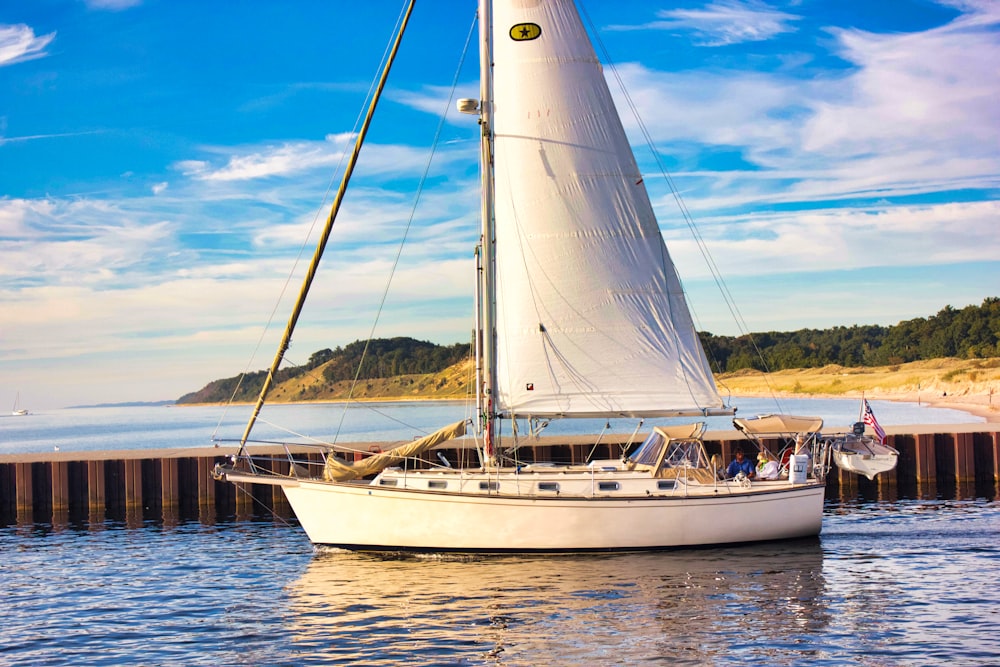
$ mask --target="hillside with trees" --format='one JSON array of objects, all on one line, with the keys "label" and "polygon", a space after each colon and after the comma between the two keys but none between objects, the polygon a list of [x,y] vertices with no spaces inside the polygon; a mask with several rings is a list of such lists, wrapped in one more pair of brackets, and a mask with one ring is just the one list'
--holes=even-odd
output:
[{"label": "hillside with trees", "polygon": [[[796,369],[893,367],[913,362],[950,358],[973,360],[1000,357],[1000,298],[990,297],[980,305],[957,309],[947,306],[934,316],[904,321],[894,326],[859,325],[821,330],[805,329],[792,332],[764,332],[735,337],[699,334],[714,371],[727,375],[758,371],[784,371]],[[442,346],[405,337],[367,341],[356,341],[341,348],[317,350],[304,365],[279,370],[270,399],[278,402],[378,398],[465,398],[473,381],[469,344]],[[198,391],[184,396],[177,403],[254,402],[266,377],[266,370],[214,381]]]},{"label": "hillside with trees", "polygon": [[[469,379],[465,367],[469,366],[470,344],[444,346],[407,337],[367,341],[358,340],[345,346],[314,352],[305,365],[279,369],[269,396],[277,402],[385,397],[424,397],[451,398],[465,395]],[[201,389],[177,399],[179,404],[256,401],[267,375],[266,369],[252,373],[213,381]]]},{"label": "hillside with trees", "polygon": [[792,332],[770,332],[731,337],[700,333],[701,340],[714,370],[718,372],[733,372],[745,369],[776,371],[790,369],[818,368],[829,365],[848,367],[876,367],[950,357],[968,359],[1000,357],[1000,298],[986,298],[981,306],[969,306],[959,310],[947,306],[934,316],[904,321],[894,326],[860,325],[822,330],[804,329]]}]

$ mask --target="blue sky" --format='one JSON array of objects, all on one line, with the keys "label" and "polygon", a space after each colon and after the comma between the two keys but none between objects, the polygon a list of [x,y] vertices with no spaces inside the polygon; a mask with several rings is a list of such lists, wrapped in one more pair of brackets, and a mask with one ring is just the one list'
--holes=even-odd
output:
[{"label": "blue sky", "polygon": [[[78,404],[175,398],[213,379],[267,366],[286,317],[305,263],[292,268],[316,218],[325,218],[332,185],[403,2],[170,2],[166,0],[0,0],[0,394],[35,410]],[[718,265],[750,332],[896,322],[1000,296],[1000,67],[1000,4],[992,0],[903,0],[652,2],[584,2],[606,69],[700,329],[722,334],[741,333],[716,288],[612,74],[616,72]],[[473,118],[447,111],[454,81],[460,97],[477,97],[477,56],[460,59],[474,20],[474,2],[423,0],[418,4],[317,282],[287,358],[301,364],[312,352],[368,336],[406,225],[409,233],[374,336],[409,335],[445,344],[469,339],[472,255],[477,233],[477,129]],[[424,172],[428,178],[414,211],[415,193]]]}]

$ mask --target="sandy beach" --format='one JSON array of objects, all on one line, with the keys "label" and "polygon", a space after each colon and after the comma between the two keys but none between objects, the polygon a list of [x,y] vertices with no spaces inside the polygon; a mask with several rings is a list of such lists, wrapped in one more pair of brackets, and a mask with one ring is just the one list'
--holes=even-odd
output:
[{"label": "sandy beach", "polygon": [[908,394],[882,396],[874,394],[868,394],[869,398],[875,399],[908,402],[925,404],[934,407],[947,408],[965,411],[973,415],[984,418],[987,422],[1000,423],[1000,391],[992,396],[988,394],[980,395],[934,395],[914,393]]},{"label": "sandy beach", "polygon": [[862,398],[915,403],[964,411],[993,423],[1000,423],[1000,359],[937,359],[883,367],[859,368],[828,366],[820,368],[785,370],[766,374],[755,371],[744,371],[717,375],[721,392],[745,396],[770,396],[832,398]]}]

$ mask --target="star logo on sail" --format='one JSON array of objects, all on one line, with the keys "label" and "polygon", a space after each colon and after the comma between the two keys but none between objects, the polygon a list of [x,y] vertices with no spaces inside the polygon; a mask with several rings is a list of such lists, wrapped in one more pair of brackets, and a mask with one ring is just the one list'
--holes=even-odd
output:
[{"label": "star logo on sail", "polygon": [[528,41],[536,39],[541,35],[541,27],[534,23],[522,23],[514,25],[509,32],[511,38],[516,41]]}]

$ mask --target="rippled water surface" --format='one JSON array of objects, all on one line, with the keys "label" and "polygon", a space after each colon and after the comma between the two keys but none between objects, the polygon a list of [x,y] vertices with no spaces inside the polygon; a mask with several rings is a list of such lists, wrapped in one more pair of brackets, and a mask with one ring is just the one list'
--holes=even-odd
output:
[{"label": "rippled water surface", "polygon": [[605,556],[450,560],[384,558],[314,550],[299,527],[276,522],[150,524],[131,529],[114,523],[0,527],[0,579],[3,589],[0,665],[310,664],[603,665],[613,664],[924,665],[984,665],[1000,663],[1000,608],[996,581],[1000,568],[1000,503],[992,499],[828,503],[821,539],[744,547]]}]

